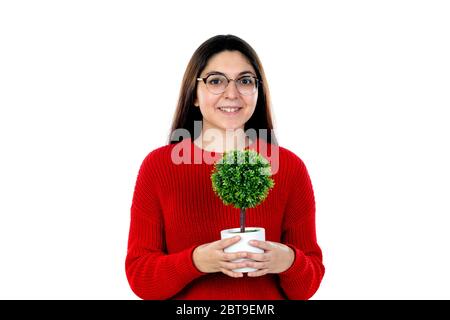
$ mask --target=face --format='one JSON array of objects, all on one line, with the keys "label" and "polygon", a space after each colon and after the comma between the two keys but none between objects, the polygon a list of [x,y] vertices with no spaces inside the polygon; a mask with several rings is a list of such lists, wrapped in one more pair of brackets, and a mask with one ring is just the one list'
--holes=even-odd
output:
[{"label": "face", "polygon": [[[251,117],[255,109],[258,96],[258,91],[250,95],[242,95],[237,89],[235,81],[230,81],[223,94],[214,94],[208,91],[206,85],[203,81],[199,81],[197,88],[197,97],[194,103],[200,110],[203,117],[203,130],[212,128],[222,130],[233,129],[244,129],[244,125]],[[216,72],[222,73],[229,79],[238,79],[243,76],[248,75],[256,76],[256,72],[243,54],[238,51],[223,51],[211,57],[206,66],[200,75],[201,78],[207,77],[209,73]]]}]

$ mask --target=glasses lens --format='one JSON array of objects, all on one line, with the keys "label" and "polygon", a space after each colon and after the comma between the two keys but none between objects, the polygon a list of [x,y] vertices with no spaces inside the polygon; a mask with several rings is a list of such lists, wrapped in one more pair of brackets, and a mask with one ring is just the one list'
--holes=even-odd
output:
[{"label": "glasses lens", "polygon": [[236,81],[237,87],[237,88],[241,94],[245,95],[249,95],[254,93],[256,91],[257,85],[257,81],[252,77],[242,77]]},{"label": "glasses lens", "polygon": [[210,75],[206,80],[206,84],[207,88],[211,93],[216,94],[220,94],[224,92],[228,84],[228,81],[226,77],[222,75]]}]

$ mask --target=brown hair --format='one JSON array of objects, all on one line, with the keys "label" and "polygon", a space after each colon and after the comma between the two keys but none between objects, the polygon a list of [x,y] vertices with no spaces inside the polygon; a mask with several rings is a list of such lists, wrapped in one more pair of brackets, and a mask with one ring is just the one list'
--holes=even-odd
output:
[{"label": "brown hair", "polygon": [[172,133],[177,129],[185,129],[189,131],[191,137],[198,138],[194,136],[194,121],[202,121],[202,115],[199,108],[194,106],[194,101],[196,96],[197,84],[197,79],[206,66],[210,58],[214,55],[223,51],[238,51],[246,57],[256,72],[256,77],[262,81],[258,87],[258,97],[254,113],[245,125],[244,130],[250,129],[255,129],[259,139],[259,129],[267,129],[267,133],[266,137],[260,136],[270,143],[276,144],[276,139],[273,130],[273,126],[270,105],[270,97],[267,80],[260,60],[253,48],[248,43],[236,36],[232,35],[217,35],[207,40],[199,46],[190,59],[183,77],[177,106],[173,120],[169,140],[170,144],[178,142],[172,140]]}]

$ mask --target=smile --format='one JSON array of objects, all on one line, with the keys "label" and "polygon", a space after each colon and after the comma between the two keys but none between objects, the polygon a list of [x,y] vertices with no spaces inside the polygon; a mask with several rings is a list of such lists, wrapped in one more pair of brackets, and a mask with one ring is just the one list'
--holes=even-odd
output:
[{"label": "smile", "polygon": [[223,112],[226,113],[231,114],[235,114],[239,112],[242,108],[240,107],[219,107],[218,109]]}]

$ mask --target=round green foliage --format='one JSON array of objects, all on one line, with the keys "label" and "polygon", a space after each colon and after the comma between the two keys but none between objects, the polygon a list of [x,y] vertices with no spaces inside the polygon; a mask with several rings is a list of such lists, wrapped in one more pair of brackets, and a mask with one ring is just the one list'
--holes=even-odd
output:
[{"label": "round green foliage", "polygon": [[214,192],[219,196],[226,205],[232,205],[236,208],[251,208],[256,206],[262,202],[267,196],[269,191],[274,185],[274,180],[270,177],[271,171],[270,163],[262,156],[254,150],[247,150],[241,151],[235,150],[230,152],[224,153],[223,157],[215,163],[211,178]]}]

